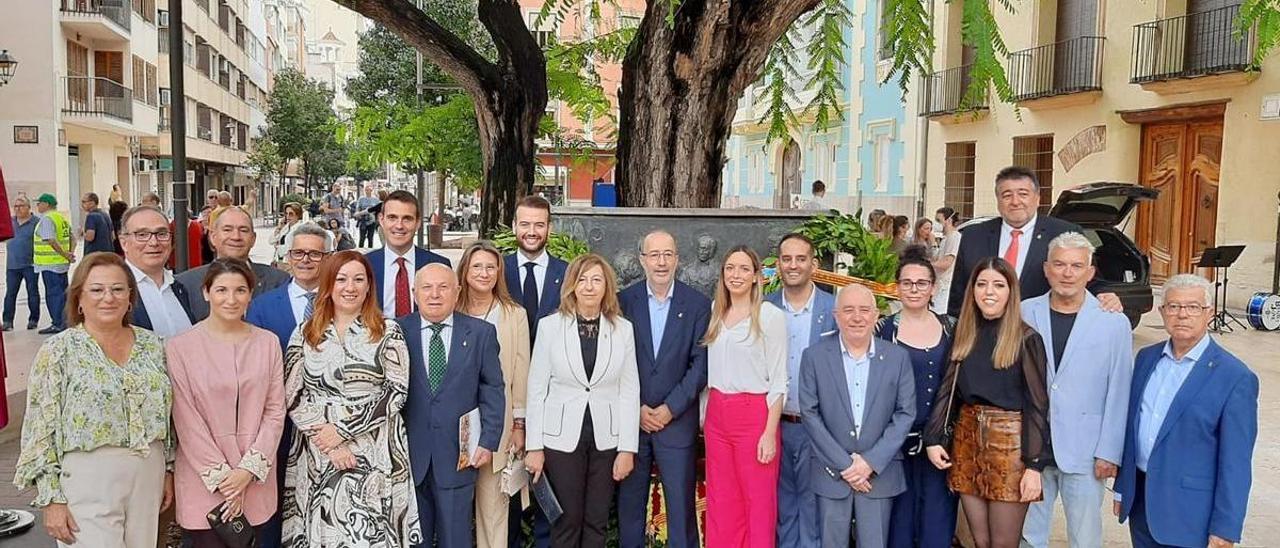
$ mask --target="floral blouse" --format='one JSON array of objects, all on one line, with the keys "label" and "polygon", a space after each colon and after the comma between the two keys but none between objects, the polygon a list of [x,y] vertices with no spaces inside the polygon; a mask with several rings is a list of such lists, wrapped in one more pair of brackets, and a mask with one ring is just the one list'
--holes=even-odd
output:
[{"label": "floral blouse", "polygon": [[119,365],[109,359],[93,338],[81,327],[75,327],[49,338],[37,352],[31,372],[26,413],[22,428],[21,451],[16,464],[14,484],[21,489],[34,485],[38,492],[32,506],[42,507],[52,503],[67,503],[61,484],[61,459],[64,454],[77,451],[91,451],[103,446],[129,448],[141,456],[149,455],[149,444],[158,441],[165,443],[167,462],[172,463],[174,446],[170,432],[171,384],[166,372],[164,348],[161,339],[149,331],[134,326],[135,341],[126,364]]}]

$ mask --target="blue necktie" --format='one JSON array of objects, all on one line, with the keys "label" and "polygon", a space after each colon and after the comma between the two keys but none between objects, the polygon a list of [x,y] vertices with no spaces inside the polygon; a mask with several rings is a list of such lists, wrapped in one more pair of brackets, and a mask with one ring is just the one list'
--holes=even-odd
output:
[{"label": "blue necktie", "polygon": [[306,303],[303,316],[303,322],[307,321],[313,316],[316,296],[316,292],[305,293]]},{"label": "blue necktie", "polygon": [[525,310],[529,324],[530,334],[531,340],[536,337],[536,328],[538,316],[539,298],[537,285],[534,270],[536,263],[529,261],[523,265],[526,271],[524,280],[522,286],[522,305]]}]

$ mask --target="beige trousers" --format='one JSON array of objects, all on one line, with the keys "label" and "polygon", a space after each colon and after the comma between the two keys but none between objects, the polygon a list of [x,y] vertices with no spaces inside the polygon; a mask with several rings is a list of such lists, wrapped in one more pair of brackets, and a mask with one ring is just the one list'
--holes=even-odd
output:
[{"label": "beige trousers", "polygon": [[487,465],[478,470],[475,492],[476,540],[478,548],[506,548],[508,544],[508,530],[510,498],[501,492],[500,485],[501,473],[493,473],[491,465]]},{"label": "beige trousers", "polygon": [[[156,546],[157,522],[162,496],[165,471],[165,455],[163,443],[152,442],[148,456],[142,457],[127,449],[115,447],[103,447],[87,452],[71,452],[62,456],[62,484],[70,512],[80,530],[76,535],[75,547],[112,548],[131,548]],[[69,546],[58,542],[60,548]]]}]

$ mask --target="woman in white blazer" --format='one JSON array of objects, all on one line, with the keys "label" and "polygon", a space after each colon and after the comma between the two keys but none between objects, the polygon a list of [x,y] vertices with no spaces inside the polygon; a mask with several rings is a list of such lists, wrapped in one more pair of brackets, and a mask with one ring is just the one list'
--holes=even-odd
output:
[{"label": "woman in white blazer", "polygon": [[538,482],[545,472],[565,514],[552,525],[552,545],[558,548],[603,547],[615,485],[632,472],[639,434],[639,385],[632,326],[620,313],[615,275],[609,264],[599,255],[589,254],[576,258],[567,269],[558,313],[540,320],[528,378],[526,455],[525,464]]}]

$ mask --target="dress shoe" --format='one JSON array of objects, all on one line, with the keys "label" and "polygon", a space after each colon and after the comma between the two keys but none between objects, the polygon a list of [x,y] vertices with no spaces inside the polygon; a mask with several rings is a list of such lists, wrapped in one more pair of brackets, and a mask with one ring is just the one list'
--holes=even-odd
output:
[{"label": "dress shoe", "polygon": [[38,326],[38,322],[34,321],[30,321],[27,325],[27,329],[30,330],[35,330]]},{"label": "dress shoe", "polygon": [[50,335],[60,333],[64,329],[59,327],[53,326],[49,326],[48,328],[42,329],[37,332],[39,334],[46,335]]},{"label": "dress shoe", "polygon": [[13,327],[11,322],[4,322],[2,328],[3,331],[6,332],[12,331]]}]

